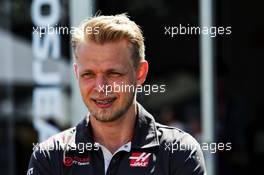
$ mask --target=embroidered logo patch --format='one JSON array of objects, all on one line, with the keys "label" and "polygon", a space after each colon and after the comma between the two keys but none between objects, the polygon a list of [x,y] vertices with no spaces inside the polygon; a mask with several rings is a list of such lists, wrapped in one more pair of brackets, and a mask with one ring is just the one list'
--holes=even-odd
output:
[{"label": "embroidered logo patch", "polygon": [[151,155],[151,153],[141,152],[132,152],[131,156],[129,157],[130,161],[130,167],[147,167],[149,163],[149,158]]}]

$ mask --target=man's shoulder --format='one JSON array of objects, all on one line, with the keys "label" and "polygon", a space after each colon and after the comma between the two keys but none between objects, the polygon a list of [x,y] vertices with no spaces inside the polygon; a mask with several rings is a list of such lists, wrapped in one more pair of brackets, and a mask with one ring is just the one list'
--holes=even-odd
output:
[{"label": "man's shoulder", "polygon": [[168,155],[169,159],[173,162],[171,165],[171,169],[170,171],[176,173],[174,174],[178,174],[178,172],[181,172],[181,174],[206,174],[204,159],[202,151],[200,145],[196,140],[196,139],[186,132],[174,127],[163,125],[156,123],[157,133],[158,131],[158,135],[160,142],[160,146],[164,149],[160,149],[164,154],[164,152],[168,153],[163,155]]},{"label": "man's shoulder", "polygon": [[190,149],[195,149],[200,147],[199,143],[197,142],[195,138],[188,133],[178,128],[161,124],[160,123],[156,123],[156,127],[158,132],[158,136],[161,144],[172,145],[176,146],[175,145],[183,147],[185,146],[189,148]]},{"label": "man's shoulder", "polygon": [[54,150],[54,151],[58,150],[62,150],[66,148],[68,146],[66,145],[71,145],[75,144],[76,131],[76,127],[72,127],[72,128],[67,129],[50,137],[46,140],[40,143],[35,145],[34,150],[34,151],[38,150],[43,151],[50,151]]}]

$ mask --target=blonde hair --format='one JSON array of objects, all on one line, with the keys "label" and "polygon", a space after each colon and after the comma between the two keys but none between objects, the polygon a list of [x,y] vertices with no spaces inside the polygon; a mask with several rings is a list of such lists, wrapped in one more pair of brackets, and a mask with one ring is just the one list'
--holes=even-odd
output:
[{"label": "blonde hair", "polygon": [[[72,39],[72,44],[75,54],[76,52],[76,47],[82,42],[87,42],[91,41],[99,44],[103,44],[108,42],[112,42],[119,41],[125,39],[130,43],[130,47],[132,52],[131,56],[133,60],[134,66],[137,67],[141,59],[145,59],[145,50],[144,39],[142,34],[142,30],[140,28],[135,22],[130,20],[126,14],[119,14],[112,16],[96,16],[92,18],[83,21],[78,28],[77,32],[74,32]],[[86,32],[91,30],[93,32]]]}]

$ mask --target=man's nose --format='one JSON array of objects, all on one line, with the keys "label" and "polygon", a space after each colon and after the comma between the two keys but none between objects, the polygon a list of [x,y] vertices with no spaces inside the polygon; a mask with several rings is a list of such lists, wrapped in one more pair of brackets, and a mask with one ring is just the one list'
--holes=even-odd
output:
[{"label": "man's nose", "polygon": [[96,78],[95,89],[99,92],[105,92],[105,91],[108,87],[108,83],[106,77],[102,75],[98,75]]}]

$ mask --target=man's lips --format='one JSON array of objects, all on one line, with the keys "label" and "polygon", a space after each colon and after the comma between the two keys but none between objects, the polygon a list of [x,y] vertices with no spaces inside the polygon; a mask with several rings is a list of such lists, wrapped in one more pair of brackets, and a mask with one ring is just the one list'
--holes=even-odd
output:
[{"label": "man's lips", "polygon": [[92,98],[92,100],[96,105],[97,106],[100,108],[107,108],[111,106],[116,99],[116,97],[111,98],[107,97],[109,98]]}]

